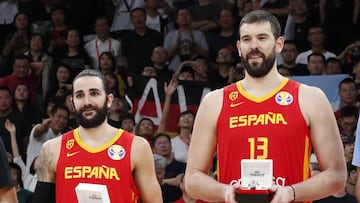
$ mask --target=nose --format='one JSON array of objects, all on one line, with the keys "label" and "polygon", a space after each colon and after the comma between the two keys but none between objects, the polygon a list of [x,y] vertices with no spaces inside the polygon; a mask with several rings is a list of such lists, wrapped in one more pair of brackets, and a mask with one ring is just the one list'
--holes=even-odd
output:
[{"label": "nose", "polygon": [[254,50],[258,48],[259,46],[259,41],[256,39],[252,39],[254,40],[251,40],[250,44],[250,48]]}]

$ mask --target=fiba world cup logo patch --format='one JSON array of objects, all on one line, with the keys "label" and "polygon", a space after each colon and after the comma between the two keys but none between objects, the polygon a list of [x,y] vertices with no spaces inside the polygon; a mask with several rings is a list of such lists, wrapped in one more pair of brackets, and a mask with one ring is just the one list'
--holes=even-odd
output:
[{"label": "fiba world cup logo patch", "polygon": [[291,93],[284,91],[280,91],[282,92],[277,93],[275,97],[275,100],[279,105],[284,106],[290,105],[293,101],[294,99],[292,95],[293,94],[289,94]]},{"label": "fiba world cup logo patch", "polygon": [[108,155],[111,159],[116,160],[120,160],[124,158],[126,153],[125,149],[122,146],[118,145],[113,145],[108,148]]}]

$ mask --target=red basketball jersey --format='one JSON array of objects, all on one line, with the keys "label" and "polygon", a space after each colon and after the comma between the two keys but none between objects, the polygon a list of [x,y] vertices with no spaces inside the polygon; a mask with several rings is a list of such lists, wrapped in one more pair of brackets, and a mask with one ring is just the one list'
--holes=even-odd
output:
[{"label": "red basketball jersey", "polygon": [[65,133],[62,137],[62,142],[60,154],[56,170],[56,203],[62,203],[77,202],[75,187],[80,183],[89,183],[106,185],[111,202],[124,203],[130,203],[139,202],[139,194],[133,179],[131,168],[131,162],[130,157],[133,135],[123,130],[119,130],[112,140],[106,144],[98,148],[90,148],[82,142],[78,133],[78,129]]},{"label": "red basketball jersey", "polygon": [[275,184],[282,185],[290,185],[304,180],[310,177],[309,161],[311,150],[309,131],[305,120],[300,110],[298,101],[299,83],[284,78],[284,81],[272,92],[261,98],[256,98],[248,94],[242,87],[240,82],[224,87],[223,102],[223,107],[218,119],[217,128],[218,154],[218,177],[220,182],[229,184],[239,180],[241,176],[241,167],[240,163],[242,159],[273,159],[273,173]]}]

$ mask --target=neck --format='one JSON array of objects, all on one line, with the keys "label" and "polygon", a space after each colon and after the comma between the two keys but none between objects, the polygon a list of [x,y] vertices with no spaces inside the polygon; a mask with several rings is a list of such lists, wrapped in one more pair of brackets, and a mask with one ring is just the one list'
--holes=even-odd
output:
[{"label": "neck", "polygon": [[276,88],[283,82],[284,78],[284,77],[279,74],[276,67],[274,65],[267,75],[260,78],[256,78],[252,77],[246,72],[245,73],[245,77],[241,82],[242,85],[245,91],[251,95],[257,97],[257,98],[261,98],[266,95],[273,91]]},{"label": "neck", "polygon": [[154,17],[158,16],[157,10],[155,9],[150,8],[146,9],[146,11],[147,15],[154,18]]},{"label": "neck", "polygon": [[296,66],[296,65],[295,61],[291,62],[285,62],[284,60],[283,66],[287,68],[291,68],[290,69]]},{"label": "neck", "polygon": [[323,45],[313,45],[311,49],[312,49],[313,52],[322,53],[326,52],[325,51],[323,47]]},{"label": "neck", "polygon": [[41,50],[36,50],[32,49],[31,48],[30,53],[32,57],[37,59],[41,54]]},{"label": "neck", "polygon": [[306,15],[293,15],[294,22],[300,24],[298,23],[303,23],[306,19]]},{"label": "neck", "polygon": [[144,28],[136,28],[135,31],[136,33],[142,36],[145,35],[146,31],[146,27],[142,27]]},{"label": "neck", "polygon": [[79,52],[78,51],[77,47],[73,46],[68,46],[68,55],[75,55]]},{"label": "neck", "polygon": [[233,28],[229,28],[227,29],[222,29],[220,34],[222,35],[220,36],[228,37],[232,35],[233,35],[234,31],[234,29]]},{"label": "neck", "polygon": [[109,38],[108,34],[107,36],[97,36],[98,39],[103,42],[107,40]]},{"label": "neck", "polygon": [[112,127],[108,124],[106,118],[103,123],[96,127],[92,128],[84,128],[81,126],[79,126],[78,130],[80,137],[84,143],[88,146],[93,148],[97,148],[107,143],[114,137],[117,132],[117,129]]},{"label": "neck", "polygon": [[3,117],[8,115],[12,112],[12,108],[11,107],[6,110],[1,110],[0,112],[0,116]]},{"label": "neck", "polygon": [[22,112],[23,111],[25,106],[25,102],[23,101],[16,101],[16,103],[18,110]]},{"label": "neck", "polygon": [[191,26],[189,25],[181,25],[183,26],[179,26],[179,30],[182,31],[191,31]]}]

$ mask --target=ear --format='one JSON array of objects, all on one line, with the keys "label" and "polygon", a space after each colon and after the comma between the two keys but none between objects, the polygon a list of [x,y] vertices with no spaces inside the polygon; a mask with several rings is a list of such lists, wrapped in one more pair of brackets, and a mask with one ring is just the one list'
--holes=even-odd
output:
[{"label": "ear", "polygon": [[114,99],[114,97],[112,93],[111,93],[107,95],[107,104],[108,108],[110,108]]},{"label": "ear", "polygon": [[236,44],[239,56],[241,57],[241,50],[240,46],[241,44],[240,40],[238,40]]},{"label": "ear", "polygon": [[275,52],[277,53],[281,53],[282,50],[284,46],[284,41],[285,41],[283,37],[281,35],[276,41],[275,48]]},{"label": "ear", "polygon": [[73,98],[73,97],[72,95],[70,99],[73,107],[73,109],[76,109],[75,106]]}]

